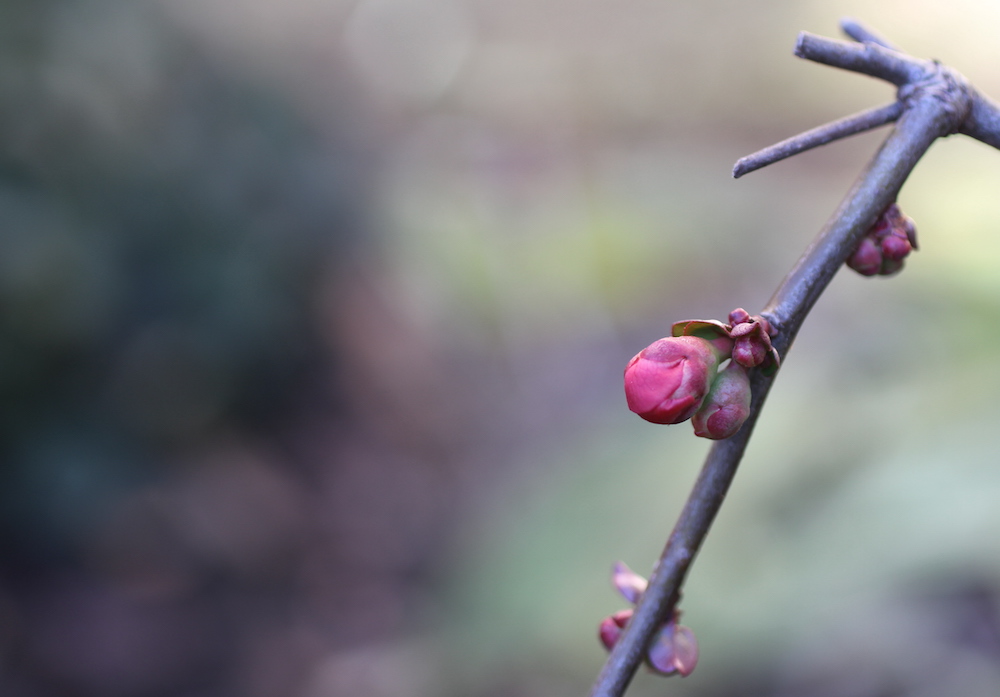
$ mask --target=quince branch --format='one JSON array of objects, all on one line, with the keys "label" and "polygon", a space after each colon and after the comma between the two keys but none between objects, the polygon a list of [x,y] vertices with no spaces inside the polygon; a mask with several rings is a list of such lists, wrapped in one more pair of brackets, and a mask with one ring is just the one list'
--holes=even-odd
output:
[{"label": "quince branch", "polygon": [[[842,119],[794,137],[738,161],[733,173],[737,177],[808,149],[857,133],[894,122],[893,129],[821,231],[792,268],[759,316],[769,323],[771,344],[782,361],[811,308],[832,279],[894,201],[910,172],[935,139],[955,133],[967,135],[1000,149],[1000,107],[969,84],[959,73],[934,61],[915,58],[897,50],[889,42],[854,20],[844,19],[840,27],[853,42],[840,41],[802,32],[795,46],[795,56],[885,80],[899,87],[895,103]],[[748,416],[735,434],[714,443],[650,579],[621,634],[615,633],[613,648],[593,688],[592,697],[621,697],[642,661],[649,660],[650,642],[676,619],[681,586],[729,488],[775,376],[764,370],[749,371],[751,396]]]}]

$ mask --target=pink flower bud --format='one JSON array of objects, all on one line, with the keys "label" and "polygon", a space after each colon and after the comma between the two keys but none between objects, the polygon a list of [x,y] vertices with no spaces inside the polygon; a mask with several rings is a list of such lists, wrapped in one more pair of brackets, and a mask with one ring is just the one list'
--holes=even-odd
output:
[{"label": "pink flower bud", "polygon": [[645,578],[635,573],[623,562],[619,561],[613,566],[612,582],[615,587],[624,598],[632,604],[636,604],[647,586],[647,582]]},{"label": "pink flower bud", "polygon": [[751,316],[744,310],[738,308],[730,314],[731,325],[728,333],[733,342],[731,357],[737,363],[747,368],[762,366],[764,373],[769,375],[776,371],[779,363],[779,358],[771,343],[771,337],[772,328],[769,321],[761,316]]},{"label": "pink flower bud", "polygon": [[911,252],[911,246],[904,231],[900,230],[884,238],[881,242],[881,250],[884,260],[901,261]]},{"label": "pink flower bud", "polygon": [[745,367],[751,368],[761,364],[765,359],[767,355],[767,349],[763,343],[751,336],[739,337],[735,342],[732,354],[733,361]]},{"label": "pink flower bud", "polygon": [[707,394],[721,358],[719,352],[709,340],[695,336],[677,336],[658,340],[633,357],[626,367],[624,377],[626,397],[629,409],[648,421],[660,424],[680,423],[690,418],[700,407]]},{"label": "pink flower bud", "polygon": [[737,325],[743,323],[748,322],[751,316],[749,314],[744,308],[737,308],[730,312],[728,319],[731,325]]},{"label": "pink flower bud", "polygon": [[747,368],[755,367],[763,363],[772,348],[768,332],[769,324],[762,318],[753,317],[741,323],[733,325],[730,334],[734,341],[732,356],[733,360]]},{"label": "pink flower bud", "polygon": [[913,250],[917,249],[916,231],[912,219],[902,213],[898,205],[893,203],[882,213],[847,261],[847,265],[865,276],[880,275],[891,275],[899,271],[903,266],[903,260]]},{"label": "pink flower bud", "polygon": [[660,629],[647,654],[647,663],[655,671],[665,675],[670,675],[677,673],[684,677],[690,674],[695,669],[698,659],[698,648],[696,639],[691,629],[685,626],[678,625],[675,618]]},{"label": "pink flower bud", "polygon": [[865,236],[861,241],[857,248],[847,261],[848,266],[864,276],[872,276],[878,274],[882,265],[882,252],[879,246],[871,236]]},{"label": "pink flower bud", "polygon": [[622,631],[633,614],[633,609],[627,609],[618,612],[606,618],[600,623],[598,635],[599,639],[606,650],[610,651],[617,642],[621,635]]},{"label": "pink flower bud", "polygon": [[692,425],[697,436],[718,440],[730,437],[738,431],[749,415],[751,396],[750,382],[745,368],[735,361],[735,348],[734,359],[716,378],[705,401],[692,419]]},{"label": "pink flower bud", "polygon": [[[670,620],[659,626],[644,659],[650,669],[663,675],[679,674],[683,676],[689,675],[695,668],[698,658],[698,646],[692,630],[678,624],[680,613],[674,609]],[[614,567],[612,578],[613,584],[630,602],[636,603],[647,585],[647,580],[633,572],[622,562],[617,562]],[[624,630],[634,613],[633,609],[625,609],[605,618],[599,625],[598,634],[599,640],[606,650],[611,651],[621,637]]]}]

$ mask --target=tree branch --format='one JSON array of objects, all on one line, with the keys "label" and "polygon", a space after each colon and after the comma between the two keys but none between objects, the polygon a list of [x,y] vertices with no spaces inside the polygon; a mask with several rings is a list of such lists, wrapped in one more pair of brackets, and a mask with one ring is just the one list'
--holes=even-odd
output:
[{"label": "tree branch", "polygon": [[841,30],[848,36],[858,42],[866,43],[873,43],[891,50],[899,50],[886,39],[872,30],[852,18],[842,18],[840,22]]},{"label": "tree branch", "polygon": [[977,91],[973,88],[969,88],[972,102],[970,111],[959,131],[995,148],[1000,149],[1000,106],[996,102]]},{"label": "tree branch", "polygon": [[876,128],[894,121],[903,113],[903,105],[898,101],[891,104],[851,115],[799,134],[738,160],[733,169],[733,177],[738,178],[746,174],[797,154],[842,138]]},{"label": "tree branch", "polygon": [[888,81],[898,86],[918,81],[927,73],[929,62],[908,56],[873,43],[859,44],[831,39],[802,31],[799,36],[793,53],[798,57],[827,65],[857,72]]},{"label": "tree branch", "polygon": [[[777,330],[773,343],[783,358],[812,306],[861,238],[883,210],[893,201],[912,168],[934,140],[946,115],[945,110],[932,100],[926,100],[903,115],[894,130],[828,223],[783,282],[762,313]],[[592,693],[592,697],[620,697],[640,664],[649,641],[657,628],[673,611],[683,580],[717,513],[734,476],[773,379],[754,371],[750,417],[736,435],[713,446],[645,591],[629,624],[613,649]]]},{"label": "tree branch", "polygon": [[823,229],[779,287],[762,314],[775,324],[780,332],[774,343],[782,357],[811,307],[881,212],[895,200],[903,183],[919,159],[947,126],[950,115],[944,105],[934,98],[927,97],[913,104],[900,118],[892,132]]},{"label": "tree branch", "polygon": [[[901,105],[903,112],[887,138],[829,220],[781,284],[761,314],[770,321],[774,330],[772,342],[783,360],[809,311],[881,212],[895,200],[902,185],[923,154],[937,138],[960,129],[996,147],[1000,140],[1000,107],[957,82],[954,74],[930,62],[895,54],[872,42],[860,47],[802,33],[795,53],[820,62],[887,79],[909,89]],[[592,690],[591,697],[622,697],[658,628],[674,612],[686,574],[702,544],[728,490],[774,379],[755,369],[751,378],[752,396],[750,416],[736,435],[714,443],[633,615],[610,654]],[[852,25],[851,36],[876,36]]]}]

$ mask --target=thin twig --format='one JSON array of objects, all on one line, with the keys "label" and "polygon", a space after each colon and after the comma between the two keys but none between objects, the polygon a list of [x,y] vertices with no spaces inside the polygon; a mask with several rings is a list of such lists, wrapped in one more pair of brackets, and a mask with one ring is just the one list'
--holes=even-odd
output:
[{"label": "thin twig", "polygon": [[903,110],[903,105],[898,101],[884,106],[871,109],[825,124],[782,141],[738,160],[733,169],[733,177],[738,178],[748,173],[808,150],[834,141],[846,137],[885,125],[898,119]]},{"label": "thin twig", "polygon": [[[780,285],[762,313],[775,329],[773,344],[784,358],[809,311],[879,214],[895,199],[906,178],[935,139],[957,129],[956,114],[969,113],[948,100],[970,99],[966,91],[919,89],[904,103],[904,110],[888,137],[831,218]],[[700,548],[730,486],[774,378],[755,370],[751,380],[752,396],[750,416],[736,435],[714,444],[631,619],[615,645],[594,686],[591,697],[621,697],[633,677],[658,626],[673,614],[686,573]],[[989,101],[989,110],[976,127],[985,132],[992,123],[995,128],[993,140],[1000,143],[1000,111]],[[913,73],[913,81],[927,81],[928,74],[923,71]],[[874,71],[860,65],[850,68],[870,75]],[[881,58],[868,53],[869,58],[879,67]],[[863,50],[877,47],[867,44]]]},{"label": "thin twig", "polygon": [[929,62],[914,58],[872,43],[861,44],[830,39],[806,32],[800,32],[793,54],[801,58],[883,79],[898,86],[918,80],[928,72]]},{"label": "thin twig", "polygon": [[900,50],[886,39],[869,28],[852,18],[841,18],[840,25],[843,32],[848,36],[858,42],[865,43],[873,43],[891,50]]},{"label": "thin twig", "polygon": [[920,158],[942,132],[950,115],[945,105],[933,98],[925,98],[911,105],[897,122],[894,129],[823,229],[782,283],[762,313],[780,332],[773,344],[783,356],[812,306],[882,211],[895,200],[902,185]]}]

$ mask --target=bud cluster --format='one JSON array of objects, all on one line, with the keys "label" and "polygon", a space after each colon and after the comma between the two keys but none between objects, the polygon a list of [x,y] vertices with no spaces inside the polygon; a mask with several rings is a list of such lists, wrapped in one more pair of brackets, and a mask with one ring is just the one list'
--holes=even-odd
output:
[{"label": "bud cluster", "polygon": [[863,238],[847,261],[847,265],[864,276],[883,275],[891,275],[899,271],[903,266],[903,261],[910,252],[917,249],[916,230],[913,220],[902,213],[898,205],[894,202],[882,213],[876,222]]},{"label": "bud cluster", "polygon": [[[751,396],[748,370],[759,366],[769,375],[778,369],[779,357],[770,340],[772,328],[767,320],[739,308],[730,313],[728,325],[715,320],[691,320],[674,323],[671,336],[658,340],[631,359],[625,370],[625,392],[629,408],[645,420],[659,424],[675,424],[691,419],[696,435],[716,440],[730,437],[738,431],[748,416]],[[731,359],[726,367],[719,369],[727,359]]]},{"label": "bud cluster", "polygon": [[[652,671],[664,675],[680,674],[684,678],[693,671],[698,661],[698,648],[696,639],[691,629],[678,623],[681,614],[675,610],[671,618],[657,629],[654,639],[650,644],[645,657],[646,664]],[[612,582],[621,595],[634,605],[638,602],[647,585],[647,580],[630,570],[623,562],[617,562],[614,568]],[[634,614],[631,608],[614,613],[599,624],[598,636],[603,645],[609,652],[617,642],[627,624]]]}]

